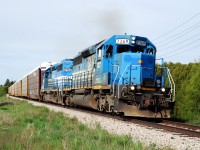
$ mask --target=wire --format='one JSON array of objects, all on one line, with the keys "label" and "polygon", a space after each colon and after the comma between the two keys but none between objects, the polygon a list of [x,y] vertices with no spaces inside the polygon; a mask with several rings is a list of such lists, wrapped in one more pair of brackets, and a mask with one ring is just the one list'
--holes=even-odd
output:
[{"label": "wire", "polygon": [[[196,42],[200,40],[200,38],[194,41],[189,44],[187,44],[177,49],[172,52],[170,53],[172,53],[181,49],[182,48],[187,47],[185,46],[190,46],[191,44]],[[169,52],[167,53],[160,55],[163,56],[170,54]]]},{"label": "wire", "polygon": [[180,38],[189,33],[200,26],[199,24],[198,26],[194,28],[183,34],[174,39],[173,39],[166,43],[160,46],[157,47],[162,47]]},{"label": "wire", "polygon": [[189,37],[189,38],[178,43],[165,48],[166,49],[162,49],[158,51],[158,52],[171,48],[176,46],[187,41],[192,39],[197,36],[200,35],[200,33],[199,33],[191,37]]},{"label": "wire", "polygon": [[172,29],[166,33],[154,39],[155,40],[159,39],[165,36],[179,28],[194,18],[200,14],[200,12],[199,12],[192,17],[181,24],[176,27]]},{"label": "wire", "polygon": [[[176,37],[181,34],[192,28],[195,29],[200,26],[200,22],[197,23],[194,25],[178,33],[179,34],[173,35],[173,36],[169,37],[168,38],[162,41],[158,42],[154,44],[162,43],[167,41],[170,40],[172,38]],[[197,25],[197,26],[196,25]],[[196,26],[196,27],[195,27]],[[194,27],[194,28],[193,28]]]},{"label": "wire", "polygon": [[[171,55],[164,58],[166,58],[173,57],[179,54],[183,53],[187,51],[188,51],[190,50],[186,50],[182,51],[173,55]],[[200,47],[200,45],[198,45],[197,46],[190,48],[192,49],[196,49],[194,48]]]}]

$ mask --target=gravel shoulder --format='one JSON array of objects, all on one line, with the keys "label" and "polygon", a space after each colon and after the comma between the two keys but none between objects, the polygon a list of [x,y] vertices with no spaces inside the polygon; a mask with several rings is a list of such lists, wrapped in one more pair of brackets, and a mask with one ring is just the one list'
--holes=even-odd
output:
[{"label": "gravel shoulder", "polygon": [[68,116],[72,118],[75,117],[82,123],[92,128],[96,126],[97,122],[100,126],[106,130],[111,133],[122,135],[129,135],[132,137],[133,141],[139,141],[143,143],[148,146],[148,145],[153,144],[160,148],[170,148],[179,150],[183,150],[187,149],[196,150],[200,149],[200,138],[188,137],[174,133],[168,132],[165,131],[152,128],[145,127],[127,122],[114,119],[107,118],[105,117],[87,113],[86,112],[82,112],[75,110],[64,108],[59,107],[51,105],[47,105],[36,101],[27,101],[30,103],[36,106],[43,106],[53,111],[60,112],[62,112]]}]

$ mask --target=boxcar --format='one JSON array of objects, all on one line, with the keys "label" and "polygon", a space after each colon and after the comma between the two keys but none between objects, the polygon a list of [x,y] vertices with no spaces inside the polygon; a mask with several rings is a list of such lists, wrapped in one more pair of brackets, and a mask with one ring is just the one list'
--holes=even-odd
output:
[{"label": "boxcar", "polygon": [[22,82],[22,97],[28,97],[28,76],[24,76],[26,77],[23,77]]},{"label": "boxcar", "polygon": [[11,95],[11,85],[8,89],[8,94]]},{"label": "boxcar", "polygon": [[11,95],[14,96],[14,83],[11,87]]},{"label": "boxcar", "polygon": [[28,97],[32,99],[38,99],[40,98],[40,94],[41,80],[41,70],[42,69],[38,68],[32,72],[28,75],[28,80],[27,78],[28,84]]},{"label": "boxcar", "polygon": [[[53,62],[45,62],[43,63],[35,69],[28,74],[27,79],[27,89],[28,93],[27,97],[31,99],[40,99],[40,94],[42,82],[43,78],[42,73],[48,68],[54,64],[56,63]],[[25,82],[25,79],[24,80]]]},{"label": "boxcar", "polygon": [[20,80],[16,82],[16,92],[15,96],[17,96],[21,97],[22,95],[22,80]]},{"label": "boxcar", "polygon": [[17,95],[17,91],[16,93],[17,89],[16,82],[14,85],[14,95],[15,97]]}]

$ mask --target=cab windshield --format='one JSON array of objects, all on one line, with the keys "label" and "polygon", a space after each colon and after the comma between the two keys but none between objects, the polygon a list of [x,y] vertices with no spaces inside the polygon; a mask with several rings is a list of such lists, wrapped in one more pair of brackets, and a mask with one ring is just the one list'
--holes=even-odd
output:
[{"label": "cab windshield", "polygon": [[155,55],[155,48],[150,45],[146,46],[142,46],[136,45],[132,46],[128,45],[120,45],[118,46],[117,47],[117,53],[131,52],[132,53],[144,53],[148,54]]},{"label": "cab windshield", "polygon": [[135,46],[125,45],[120,45],[118,46],[117,47],[117,53],[129,52],[136,53],[144,53],[145,47],[140,46],[136,45]]}]

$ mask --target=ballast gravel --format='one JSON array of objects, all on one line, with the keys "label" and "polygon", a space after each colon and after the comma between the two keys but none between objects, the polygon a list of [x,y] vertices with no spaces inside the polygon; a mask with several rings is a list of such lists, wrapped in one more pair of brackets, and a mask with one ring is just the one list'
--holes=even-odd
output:
[{"label": "ballast gravel", "polygon": [[72,118],[75,117],[82,123],[86,125],[91,128],[95,127],[98,122],[99,125],[110,133],[112,133],[120,135],[129,135],[132,137],[133,141],[139,141],[145,145],[147,146],[153,144],[157,146],[155,147],[162,148],[168,148],[180,150],[200,150],[200,138],[188,137],[181,135],[176,134],[178,133],[173,133],[162,130],[156,129],[149,127],[149,128],[144,126],[138,125],[131,123],[127,123],[127,122],[114,119],[108,118],[105,117],[87,113],[76,110],[68,109],[46,104],[37,102],[35,101],[29,101],[27,102],[31,103],[36,106],[42,106],[46,107],[51,110],[57,112],[62,112],[68,116]]}]

